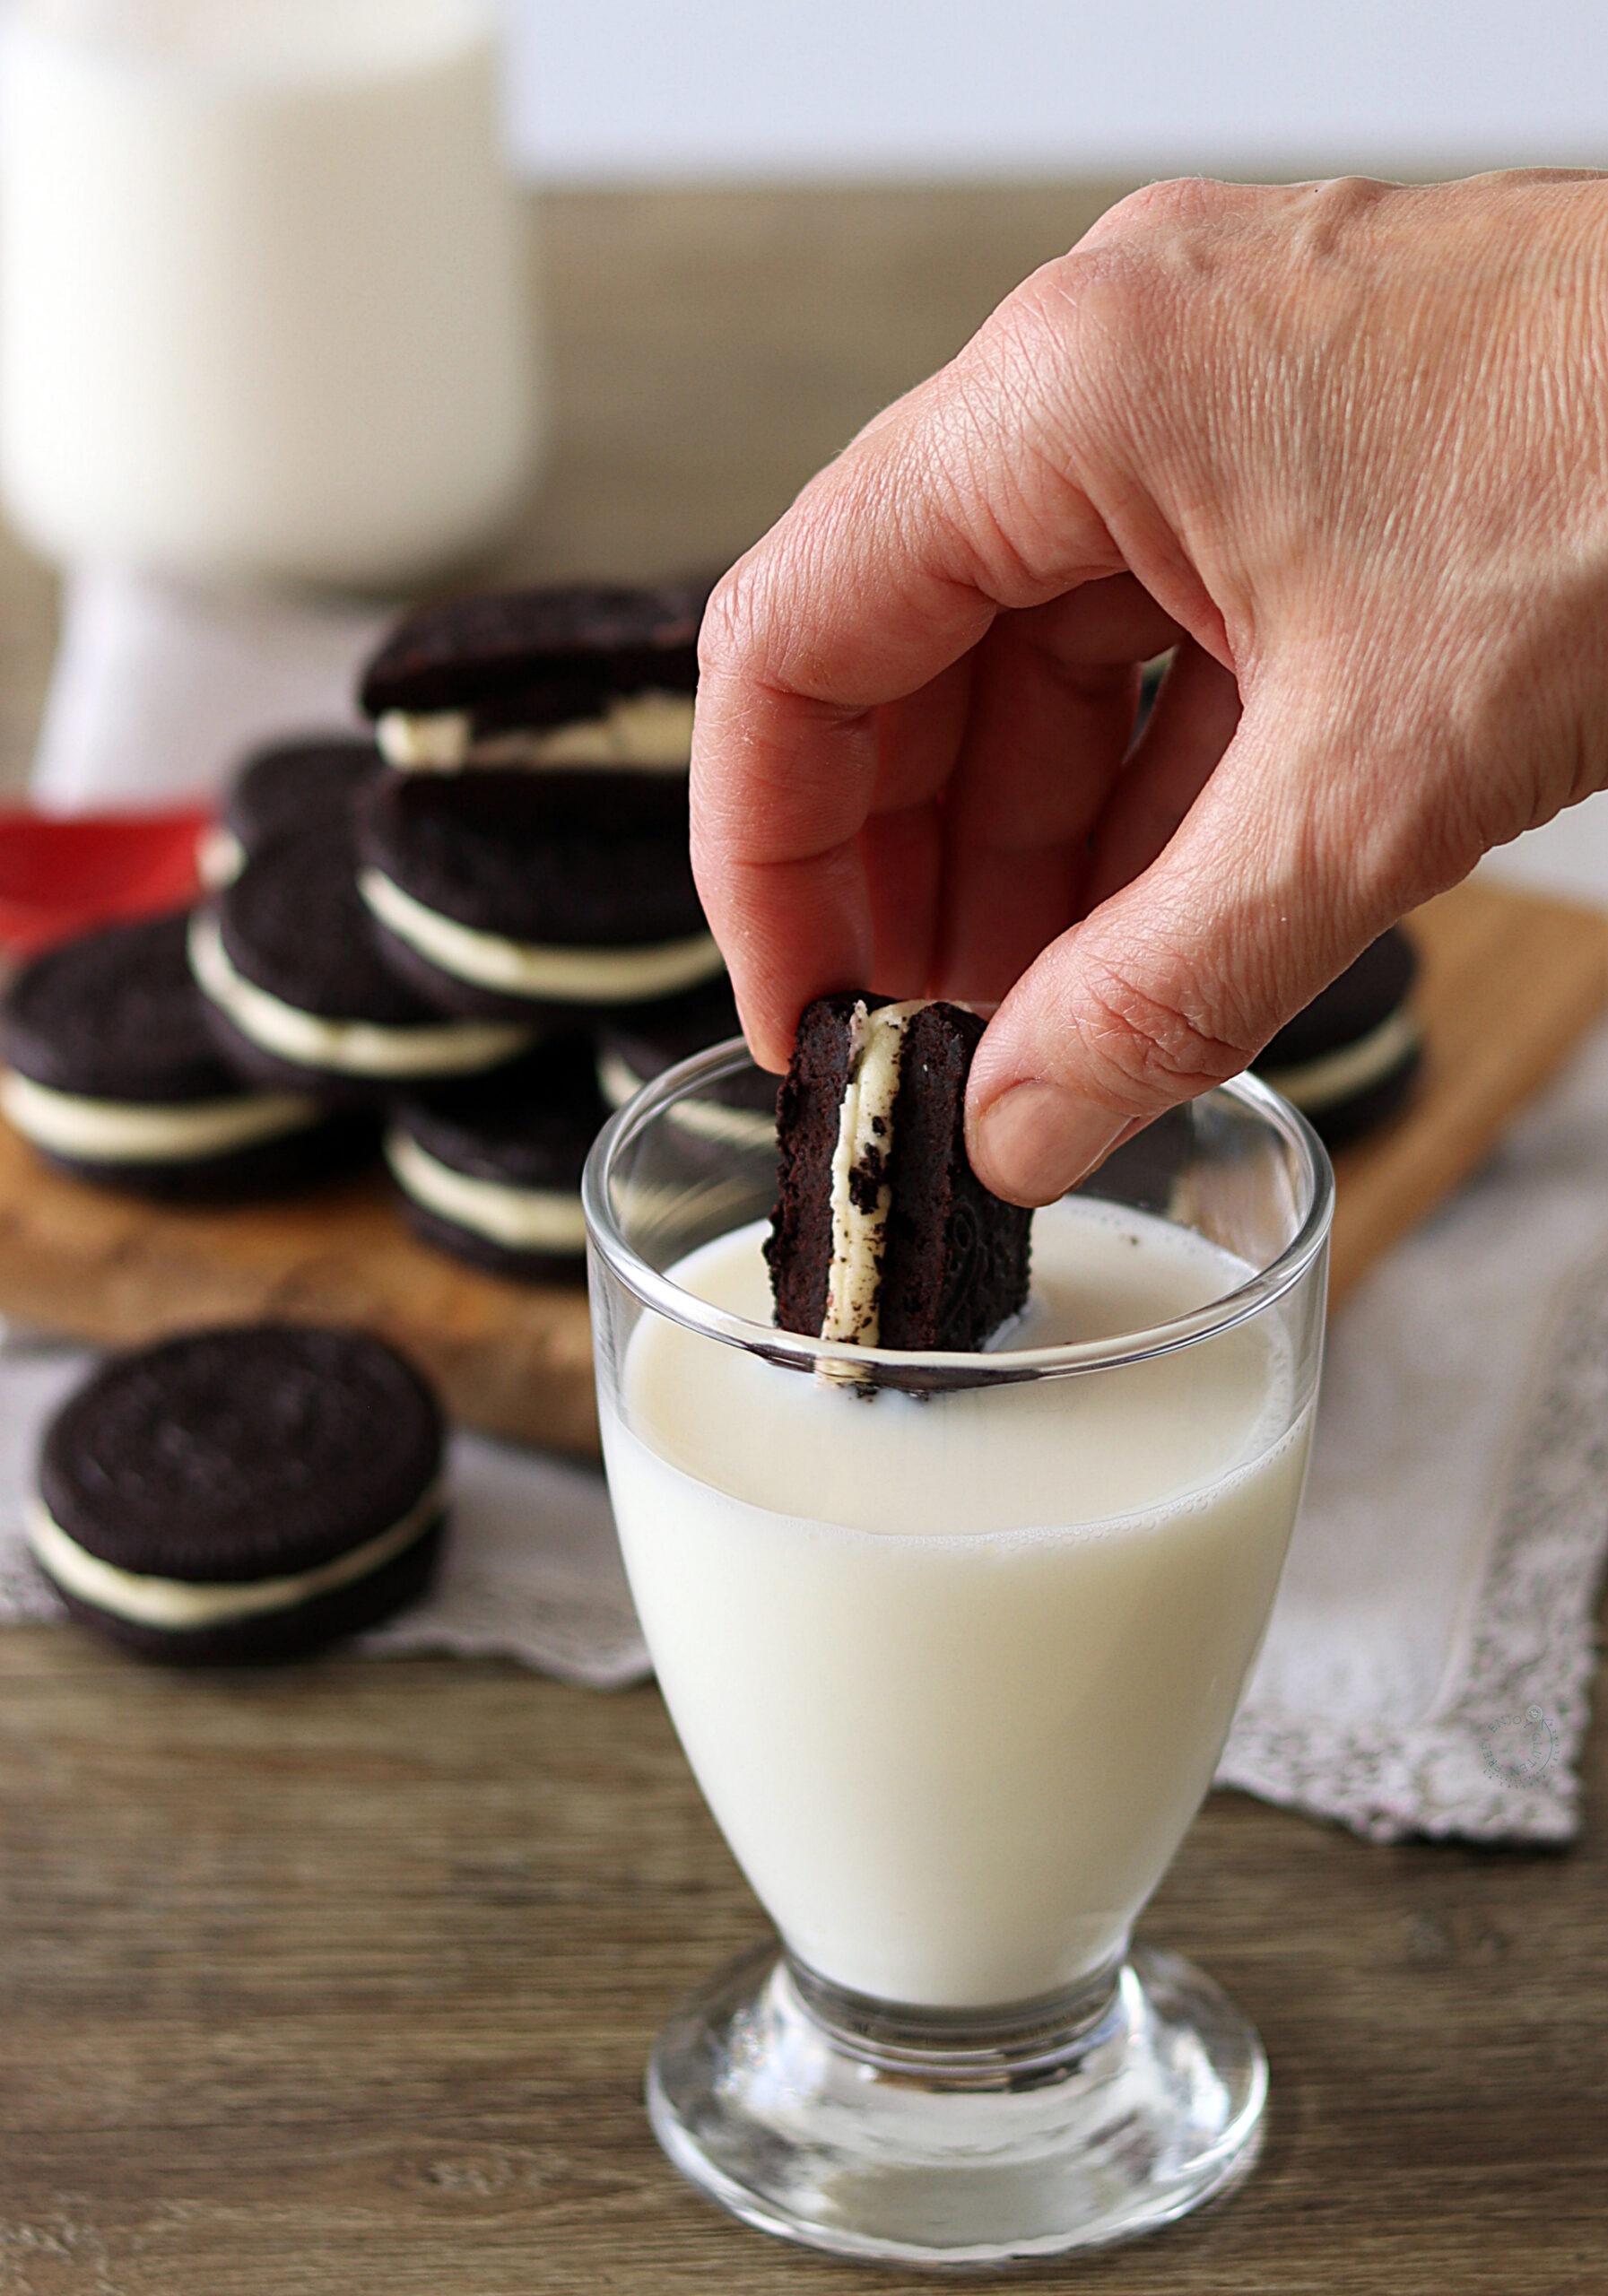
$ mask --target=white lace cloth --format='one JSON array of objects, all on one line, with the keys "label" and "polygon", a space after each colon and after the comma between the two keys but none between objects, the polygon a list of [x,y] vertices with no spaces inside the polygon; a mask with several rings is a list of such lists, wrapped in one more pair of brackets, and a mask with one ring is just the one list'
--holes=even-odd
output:
[{"label": "white lace cloth", "polygon": [[[1608,1542],[1608,1030],[1597,1036],[1561,1084],[1523,1118],[1491,1165],[1365,1283],[1333,1330],[1309,1490],[1265,1648],[1227,1747],[1219,1780],[1342,1822],[1378,1839],[1422,1833],[1513,1840],[1567,1839],[1578,1823],[1578,1762],[1592,1666],[1594,1600]],[[455,1523],[441,1579],[429,1599],[362,1642],[368,1651],[501,1655],[591,1687],[624,1685],[648,1671],[597,1474],[463,1433],[454,1445]],[[27,1558],[21,1518],[39,1426],[88,1364],[82,1351],[36,1352],[20,1336],[0,1353],[0,1618],[56,1616],[56,1602]]]},{"label": "white lace cloth", "polygon": [[1489,1166],[1371,1275],[1338,1318],[1331,1337],[1309,1487],[1265,1647],[1230,1738],[1219,1779],[1389,1840],[1412,1833],[1514,1840],[1566,1840],[1578,1827],[1578,1766],[1595,1655],[1594,1613],[1608,1538],[1608,1031],[1593,1039],[1560,1084],[1523,1117]]}]

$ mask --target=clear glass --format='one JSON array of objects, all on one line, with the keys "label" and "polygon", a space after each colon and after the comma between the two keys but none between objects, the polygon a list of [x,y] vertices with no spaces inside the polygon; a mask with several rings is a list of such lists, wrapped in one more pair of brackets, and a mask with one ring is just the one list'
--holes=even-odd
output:
[{"label": "clear glass", "polygon": [[1256,2034],[1218,1987],[1177,1955],[1128,1946],[1131,1929],[1204,1794],[1265,1622],[1300,1492],[1321,1352],[1333,1176],[1303,1119],[1255,1079],[1242,1078],[1161,1121],[1034,1226],[1036,1303],[995,1347],[970,1355],[858,1351],[770,1326],[759,1239],[776,1184],[769,1083],[733,1044],[673,1069],[612,1121],[585,1179],[604,1444],[626,1564],[663,1691],[705,1797],[780,1935],[715,1978],[664,2030],[649,2068],[648,2105],[660,2142],[686,2175],[747,2222],[834,2252],[921,2266],[998,2266],[1126,2237],[1168,2222],[1227,2187],[1255,2158],[1267,2076]]}]

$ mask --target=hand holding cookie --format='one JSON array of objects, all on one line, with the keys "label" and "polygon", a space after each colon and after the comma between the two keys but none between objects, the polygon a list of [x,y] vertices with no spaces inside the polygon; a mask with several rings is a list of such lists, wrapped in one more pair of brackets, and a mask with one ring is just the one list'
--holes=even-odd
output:
[{"label": "hand holding cookie", "polygon": [[[693,773],[697,875],[759,1057],[780,1068],[804,1003],[846,985],[1000,1004],[971,1071],[969,1138],[980,1176],[1015,1201],[1045,1202],[1158,1112],[1234,1073],[1389,922],[1464,874],[1482,854],[1608,782],[1608,687],[1597,667],[1608,598],[1608,317],[1598,280],[1608,245],[1608,179],[1526,172],[1420,190],[1349,182],[1266,190],[1186,182],[1137,194],[1012,295],[950,366],[873,422],[717,590],[705,626]],[[1177,648],[1157,708],[1134,744],[1140,662]]]}]

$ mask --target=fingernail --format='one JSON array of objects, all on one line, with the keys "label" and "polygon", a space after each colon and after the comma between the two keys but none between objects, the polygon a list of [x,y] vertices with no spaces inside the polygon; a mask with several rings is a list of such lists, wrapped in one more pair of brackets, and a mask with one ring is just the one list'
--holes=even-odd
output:
[{"label": "fingernail", "polygon": [[1047,1082],[1031,1081],[1010,1088],[985,1110],[971,1130],[970,1152],[974,1170],[993,1192],[1018,1204],[1039,1205],[1053,1201],[1082,1177],[1113,1146],[1125,1127],[1124,1119]]}]

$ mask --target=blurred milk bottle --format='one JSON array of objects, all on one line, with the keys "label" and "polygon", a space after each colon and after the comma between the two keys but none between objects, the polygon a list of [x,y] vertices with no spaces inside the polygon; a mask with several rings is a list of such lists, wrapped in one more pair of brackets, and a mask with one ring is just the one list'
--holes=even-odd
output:
[{"label": "blurred milk bottle", "polygon": [[109,561],[200,577],[277,578],[363,587],[402,584],[483,541],[508,515],[533,460],[535,407],[516,198],[498,158],[492,26],[480,0],[21,0],[8,17],[0,83],[0,458],[9,512],[30,540],[60,561]]},{"label": "blurred milk bottle", "polygon": [[[8,516],[33,545],[69,567],[166,578],[161,610],[172,622],[172,587],[196,601],[198,637],[217,586],[312,585],[388,592],[428,577],[494,536],[517,508],[538,459],[543,416],[519,198],[499,155],[494,22],[489,0],[11,0],[0,49],[0,474]],[[90,620],[128,619],[101,595]]]}]

